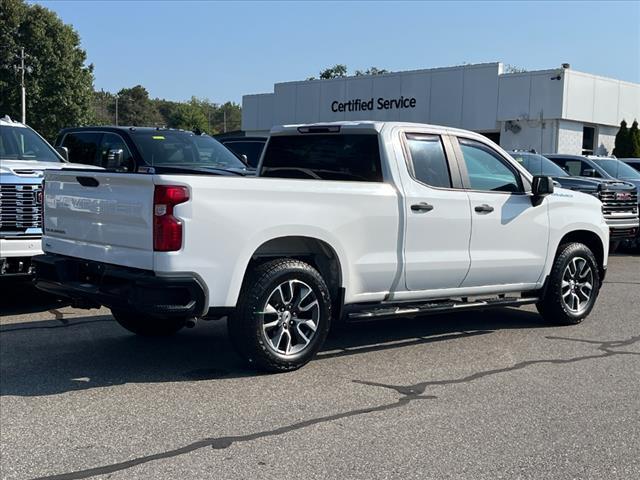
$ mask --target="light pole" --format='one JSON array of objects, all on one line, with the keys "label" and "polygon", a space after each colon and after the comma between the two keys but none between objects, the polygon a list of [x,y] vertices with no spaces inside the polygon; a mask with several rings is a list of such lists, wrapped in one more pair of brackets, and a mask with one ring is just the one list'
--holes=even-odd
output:
[{"label": "light pole", "polygon": [[117,94],[115,94],[115,126],[118,126],[118,105],[119,95]]}]

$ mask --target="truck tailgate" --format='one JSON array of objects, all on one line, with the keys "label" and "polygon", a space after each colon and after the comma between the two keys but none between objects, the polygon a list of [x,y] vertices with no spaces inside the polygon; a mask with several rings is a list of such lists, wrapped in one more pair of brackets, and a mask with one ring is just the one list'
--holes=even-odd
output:
[{"label": "truck tailgate", "polygon": [[48,171],[45,176],[45,209],[43,251],[119,265],[153,270],[153,230],[152,215],[154,190],[153,177],[149,175],[82,171]]}]

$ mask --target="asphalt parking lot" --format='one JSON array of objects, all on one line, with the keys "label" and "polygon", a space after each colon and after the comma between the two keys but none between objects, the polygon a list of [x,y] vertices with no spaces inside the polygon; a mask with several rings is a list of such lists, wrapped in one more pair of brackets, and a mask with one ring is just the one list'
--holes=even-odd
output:
[{"label": "asphalt parking lot", "polygon": [[640,256],[611,256],[608,276],[593,314],[579,327],[553,327],[544,323],[531,307],[352,325],[332,335],[318,358],[298,372],[263,376],[246,369],[228,344],[224,322],[206,322],[169,339],[140,339],[120,328],[105,310],[76,310],[27,288],[0,285],[0,437],[2,479],[162,478],[445,479],[640,479]]}]

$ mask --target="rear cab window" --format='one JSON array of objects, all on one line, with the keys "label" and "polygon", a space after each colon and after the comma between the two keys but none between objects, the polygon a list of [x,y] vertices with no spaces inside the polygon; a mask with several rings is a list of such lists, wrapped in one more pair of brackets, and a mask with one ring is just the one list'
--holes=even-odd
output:
[{"label": "rear cab window", "polygon": [[378,139],[377,134],[302,134],[287,136],[272,136],[267,145],[261,169],[260,176],[281,178],[365,182],[382,182],[383,178]]}]

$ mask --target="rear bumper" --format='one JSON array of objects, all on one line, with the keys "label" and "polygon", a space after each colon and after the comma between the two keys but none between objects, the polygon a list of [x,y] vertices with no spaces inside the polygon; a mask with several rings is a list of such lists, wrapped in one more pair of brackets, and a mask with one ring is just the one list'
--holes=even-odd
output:
[{"label": "rear bumper", "polygon": [[208,309],[206,290],[202,281],[194,274],[157,275],[150,271],[85,260],[54,254],[47,254],[34,257],[33,262],[36,270],[35,279],[36,286],[40,289],[54,294],[70,298],[78,306],[89,308],[103,305],[110,308],[132,310],[143,314],[166,317],[203,316]]}]

